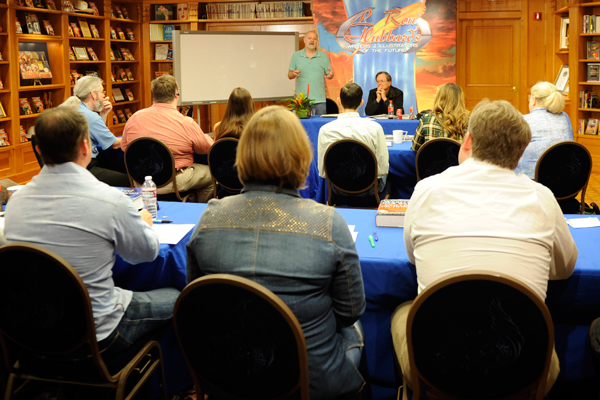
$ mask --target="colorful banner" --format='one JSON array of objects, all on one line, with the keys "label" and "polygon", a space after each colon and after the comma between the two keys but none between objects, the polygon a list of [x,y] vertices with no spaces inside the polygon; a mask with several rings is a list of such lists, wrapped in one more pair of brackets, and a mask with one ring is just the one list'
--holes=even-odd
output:
[{"label": "colorful banner", "polygon": [[[376,88],[375,77],[378,71],[387,71],[392,77],[392,85],[402,90],[404,94],[404,108],[407,113],[411,105],[415,111],[431,108],[436,87],[443,83],[456,81],[455,69],[456,57],[456,2],[447,0],[425,0],[421,1],[407,0],[313,0],[313,17],[318,29],[321,49],[329,55],[335,75],[334,80],[327,80],[327,97],[337,99],[341,86],[353,81],[363,88],[365,105],[370,89]],[[364,104],[358,112],[364,115]]]}]

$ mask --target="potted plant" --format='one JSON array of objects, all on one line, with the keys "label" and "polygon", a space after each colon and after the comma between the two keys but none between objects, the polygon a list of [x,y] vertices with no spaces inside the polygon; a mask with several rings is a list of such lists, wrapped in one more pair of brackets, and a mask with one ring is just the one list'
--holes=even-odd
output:
[{"label": "potted plant", "polygon": [[288,106],[289,109],[294,110],[298,118],[310,118],[310,111],[313,107],[314,100],[310,99],[308,96],[309,90],[309,86],[307,89],[307,93],[305,96],[303,93],[295,94],[294,98],[289,98],[281,100],[285,102],[290,102]]}]

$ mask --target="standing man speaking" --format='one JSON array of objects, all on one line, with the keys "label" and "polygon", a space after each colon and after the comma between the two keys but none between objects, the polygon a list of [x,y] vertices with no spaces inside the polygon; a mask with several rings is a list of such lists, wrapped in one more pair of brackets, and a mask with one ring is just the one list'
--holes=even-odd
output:
[{"label": "standing man speaking", "polygon": [[[288,75],[289,80],[297,78],[296,85],[296,93],[301,93],[310,94],[310,98],[314,100],[315,110],[316,115],[321,115],[326,113],[325,78],[332,79],[334,76],[328,56],[324,52],[317,50],[318,34],[314,31],[310,31],[305,34],[304,40],[305,48],[294,53],[291,59]],[[310,93],[307,93],[308,85],[310,85]]]}]

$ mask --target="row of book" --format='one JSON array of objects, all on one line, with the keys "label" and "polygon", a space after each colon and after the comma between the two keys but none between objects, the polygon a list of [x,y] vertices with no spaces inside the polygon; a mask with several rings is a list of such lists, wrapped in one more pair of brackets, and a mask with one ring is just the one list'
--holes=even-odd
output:
[{"label": "row of book", "polygon": [[600,108],[600,103],[598,93],[594,92],[590,92],[585,90],[581,90],[579,97],[579,108],[598,109]]},{"label": "row of book", "polygon": [[207,19],[238,19],[271,18],[293,18],[305,16],[303,2],[298,1],[292,2],[260,2],[226,4],[222,3],[206,5]]},{"label": "row of book", "polygon": [[[17,18],[15,25],[16,29],[16,33],[21,34],[21,33],[34,34],[38,34],[55,35],[54,30],[49,20],[43,20],[44,30],[43,33],[38,19],[37,14],[33,14],[25,13],[25,24],[23,27]],[[25,30],[22,30],[24,26]]]},{"label": "row of book", "polygon": [[582,28],[583,32],[581,33],[600,33],[600,15],[584,15],[583,17],[582,24]]},{"label": "row of book", "polygon": [[[34,110],[31,105],[27,97],[23,98],[20,98],[19,101],[21,111],[21,115],[30,115],[34,114]],[[35,108],[35,113],[41,113],[46,109],[41,99],[38,95],[31,98]]]},{"label": "row of book", "polygon": [[86,47],[82,46],[73,46],[69,48],[69,61],[87,61],[89,60],[98,61],[99,59],[93,48],[90,46]]},{"label": "row of book", "polygon": [[133,115],[130,109],[128,108],[123,109],[125,110],[118,109],[113,111],[113,125],[116,125],[120,123],[126,123],[129,118]]},{"label": "row of book", "polygon": [[130,40],[134,41],[135,37],[134,33],[131,28],[126,28],[127,33],[127,37],[125,34],[122,30],[121,28],[117,27],[116,29],[111,26],[110,29],[111,39],[118,40],[118,39],[123,40]]},{"label": "row of book", "polygon": [[130,51],[130,50],[124,47],[118,48],[114,47],[116,46],[111,46],[110,54],[111,60],[112,61],[135,61],[135,59],[133,55]]},{"label": "row of book", "polygon": [[600,41],[587,41],[586,46],[586,58],[589,59],[596,59],[596,60],[600,59]]},{"label": "row of book", "polygon": [[598,130],[599,120],[597,119],[579,119],[578,133],[581,134],[596,135],[598,134]]},{"label": "row of book", "polygon": [[156,43],[155,46],[155,60],[172,60],[173,56],[173,54],[172,47],[171,49],[169,43]]},{"label": "row of book", "polygon": [[175,30],[175,26],[172,24],[150,24],[150,41],[168,41],[172,40],[173,36],[173,31]]},{"label": "row of book", "polygon": [[116,87],[112,88],[113,99],[115,103],[117,103],[127,101],[132,101],[136,100],[131,89],[127,88],[124,89],[126,96],[127,94],[127,99],[123,94],[123,93],[120,88]]},{"label": "row of book", "polygon": [[[6,129],[0,129],[0,147],[10,146],[10,142],[7,134],[5,130]],[[27,142],[28,140],[25,130],[23,126],[24,125],[20,125],[20,142],[23,143]]]},{"label": "row of book", "polygon": [[122,8],[118,6],[111,6],[111,18],[122,19],[130,19],[130,17],[127,8],[123,6]]},{"label": "row of book", "polygon": [[100,38],[99,32],[95,24],[88,24],[86,19],[81,18],[78,19],[79,25],[75,22],[71,22],[68,26],[68,36],[71,37],[98,38]]}]

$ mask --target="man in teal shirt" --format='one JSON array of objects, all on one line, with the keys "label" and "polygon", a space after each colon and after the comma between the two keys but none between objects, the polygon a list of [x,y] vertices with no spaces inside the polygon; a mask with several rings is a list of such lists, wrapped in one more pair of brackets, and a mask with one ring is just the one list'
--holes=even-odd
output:
[{"label": "man in teal shirt", "polygon": [[334,77],[329,58],[325,53],[317,49],[318,36],[315,31],[308,31],[304,38],[305,48],[294,53],[291,60],[288,75],[289,80],[297,78],[296,85],[296,93],[307,93],[308,85],[310,85],[310,90],[309,97],[314,100],[315,110],[316,115],[321,115],[326,113],[325,78],[330,79]]}]

